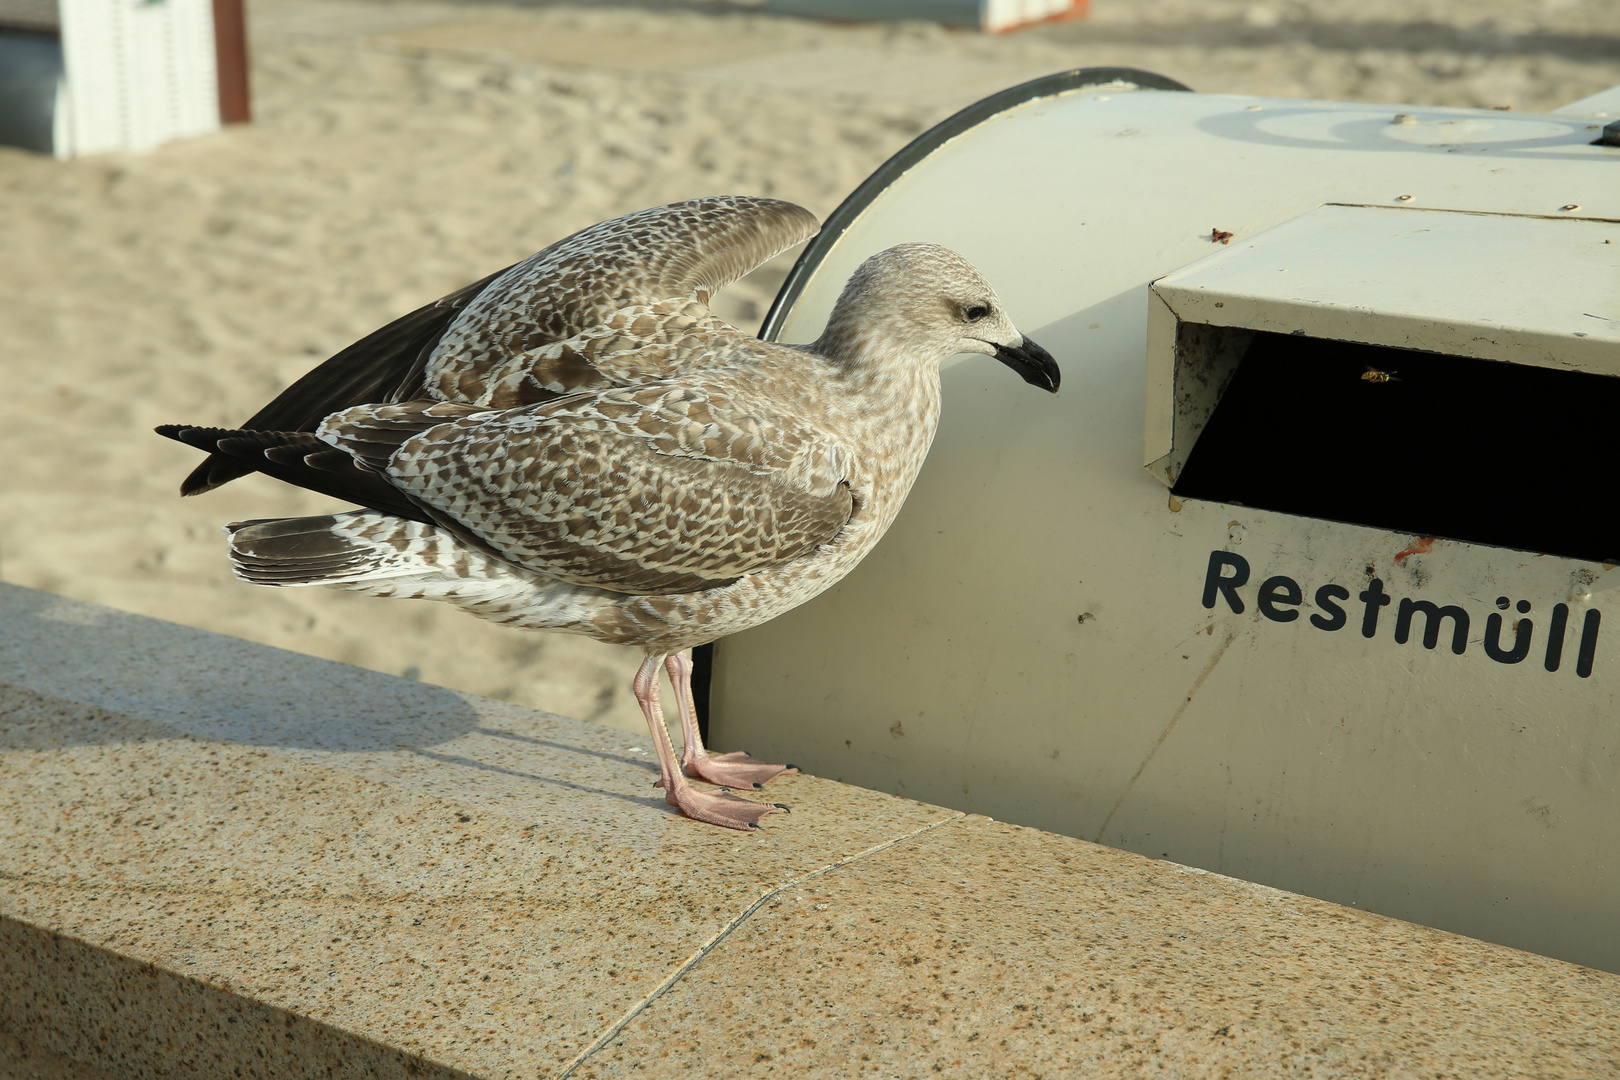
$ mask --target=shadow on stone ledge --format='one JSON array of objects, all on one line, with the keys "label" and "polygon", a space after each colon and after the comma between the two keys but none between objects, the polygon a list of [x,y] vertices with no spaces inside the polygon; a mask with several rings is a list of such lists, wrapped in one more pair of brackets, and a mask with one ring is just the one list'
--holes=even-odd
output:
[{"label": "shadow on stone ledge", "polygon": [[[484,725],[477,708],[464,696],[445,689],[12,586],[0,585],[0,681],[48,698],[67,698],[143,723],[82,725],[80,729],[89,741],[172,737],[177,734],[247,745],[353,752],[423,748],[448,743]],[[26,721],[27,706],[16,699],[0,726],[0,748],[26,748],[42,738],[50,746],[61,746],[67,732],[58,725],[49,730]]]}]

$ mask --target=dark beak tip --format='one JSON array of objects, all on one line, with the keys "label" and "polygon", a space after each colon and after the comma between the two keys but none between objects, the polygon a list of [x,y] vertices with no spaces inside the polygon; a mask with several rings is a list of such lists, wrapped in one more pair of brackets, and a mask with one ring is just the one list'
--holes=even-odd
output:
[{"label": "dark beak tip", "polygon": [[1026,337],[1020,347],[1014,347],[998,345],[996,349],[997,358],[1015,371],[1028,383],[1054,394],[1058,392],[1061,381],[1061,372],[1053,356],[1042,347]]}]

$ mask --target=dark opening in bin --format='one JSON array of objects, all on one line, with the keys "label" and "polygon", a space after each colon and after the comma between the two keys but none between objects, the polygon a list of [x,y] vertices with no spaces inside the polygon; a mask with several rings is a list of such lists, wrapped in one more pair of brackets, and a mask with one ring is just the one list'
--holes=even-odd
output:
[{"label": "dark opening in bin", "polygon": [[1261,333],[1252,341],[1172,489],[1178,497],[1204,499],[1403,532],[1609,563],[1620,562],[1620,517],[1610,500],[1611,469],[1620,449],[1620,378],[1293,335]]}]

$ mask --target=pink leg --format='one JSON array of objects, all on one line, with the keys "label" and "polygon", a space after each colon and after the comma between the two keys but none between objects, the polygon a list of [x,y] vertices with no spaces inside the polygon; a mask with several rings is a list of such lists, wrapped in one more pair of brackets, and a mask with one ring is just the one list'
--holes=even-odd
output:
[{"label": "pink leg", "polygon": [[699,790],[690,783],[677,765],[673,745],[666,727],[659,698],[658,673],[661,657],[652,654],[645,659],[633,681],[633,690],[646,718],[659,756],[661,775],[659,785],[664,788],[666,801],[687,816],[704,822],[740,830],[757,828],[759,818],[787,809],[778,805],[753,802],[724,792]]},{"label": "pink leg", "polygon": [[692,663],[690,649],[666,656],[664,663],[677,697],[683,726],[684,739],[683,764],[686,775],[724,786],[762,788],[765,783],[786,772],[797,772],[797,766],[768,764],[757,760],[742,752],[710,755],[703,746],[698,728],[691,686]]}]

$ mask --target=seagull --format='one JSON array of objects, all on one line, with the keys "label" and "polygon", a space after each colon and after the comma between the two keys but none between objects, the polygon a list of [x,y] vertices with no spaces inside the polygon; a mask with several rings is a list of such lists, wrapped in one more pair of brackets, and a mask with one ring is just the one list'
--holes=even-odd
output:
[{"label": "seagull", "polygon": [[[715,292],[819,230],[815,216],[790,202],[722,195],[674,203],[599,223],[383,327],[312,370],[237,429],[165,425],[157,433],[209,452],[180,490],[192,496],[254,471],[359,505],[355,510],[316,516],[234,522],[225,526],[234,572],[246,582],[273,587],[324,585],[377,596],[436,599],[495,622],[639,647],[645,656],[631,684],[657,748],[664,799],[688,818],[743,831],[786,806],[738,797],[731,788],[756,788],[793,768],[705,750],[699,735],[691,685],[691,648],[766,622],[810,599],[849,574],[891,526],[924,461],[941,413],[940,360],[963,352],[994,356],[1033,386],[1056,393],[1061,377],[1053,356],[1017,331],[992,287],[966,259],[941,245],[908,242],[871,255],[850,277],[820,337],[804,346],[768,343],[724,323],[707,306]],[[678,765],[659,699],[659,667],[671,681],[686,739]]]}]

